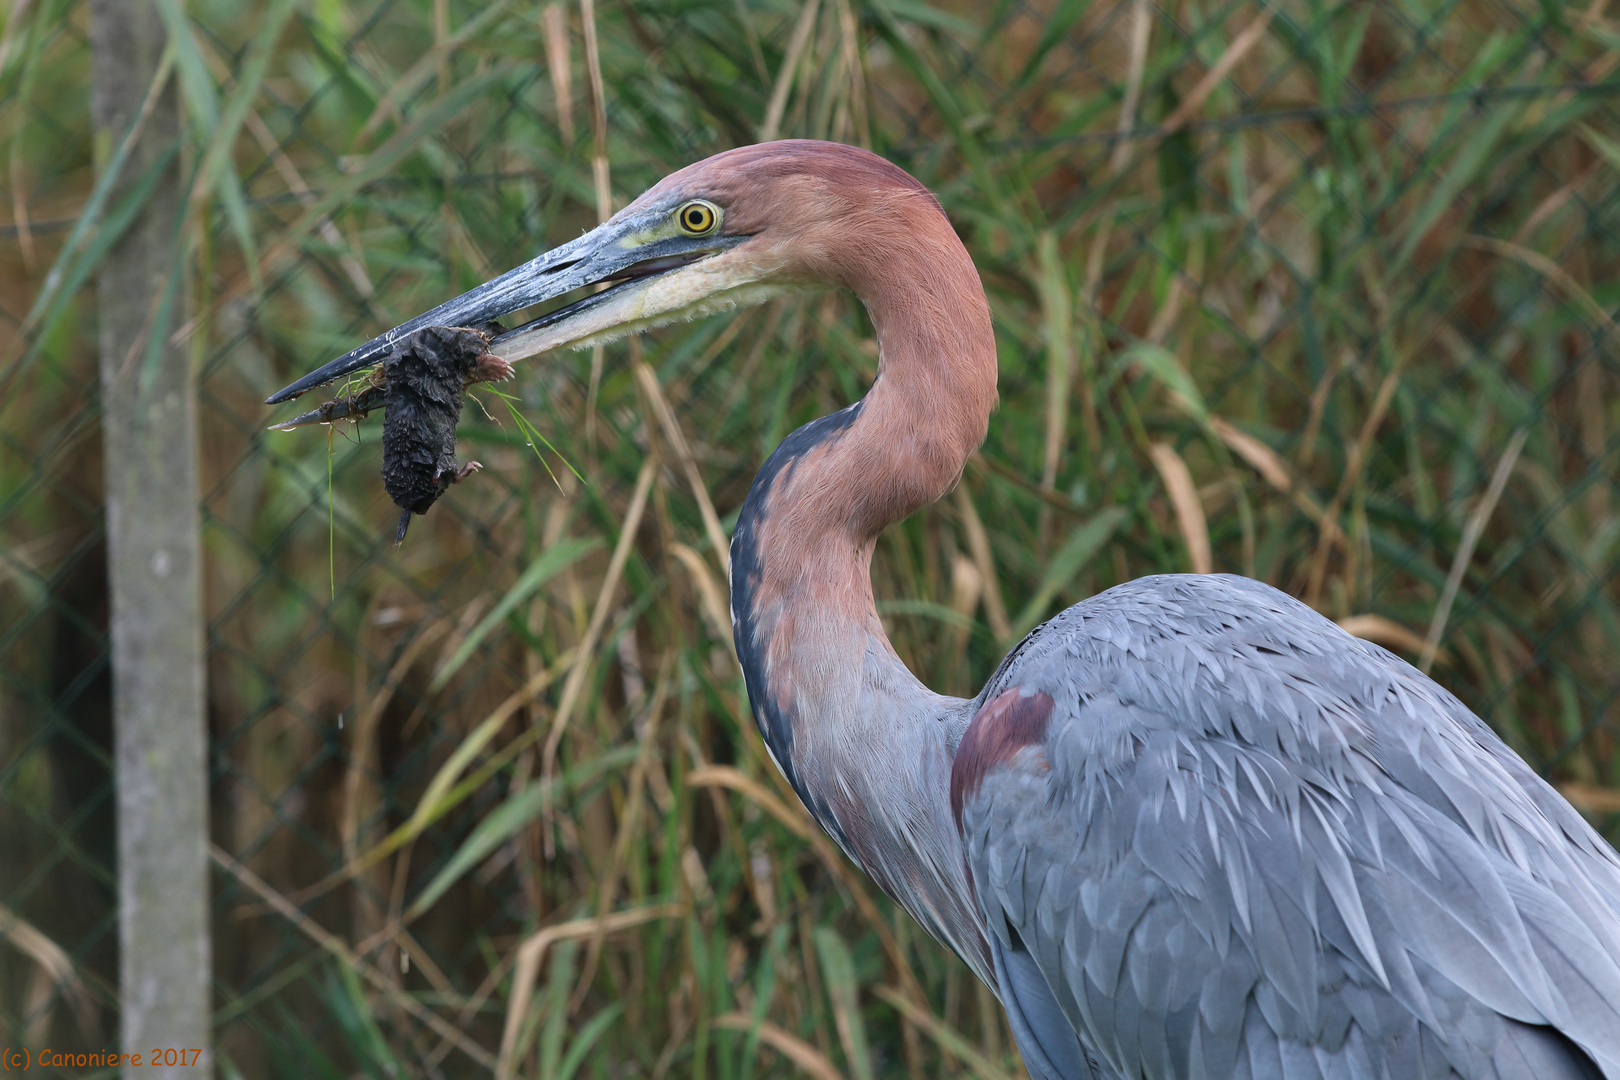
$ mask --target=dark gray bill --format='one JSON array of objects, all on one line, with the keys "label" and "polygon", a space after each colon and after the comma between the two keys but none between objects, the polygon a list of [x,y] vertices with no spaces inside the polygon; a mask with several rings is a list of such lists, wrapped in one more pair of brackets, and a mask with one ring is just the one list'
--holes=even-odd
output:
[{"label": "dark gray bill", "polygon": [[[279,404],[380,361],[394,342],[427,326],[479,326],[515,312],[600,282],[630,282],[668,271],[733,247],[747,237],[722,235],[699,238],[668,236],[642,243],[637,235],[668,218],[659,210],[609,222],[587,234],[392,329],[315,370],[267,398],[266,404]],[[491,349],[499,356],[499,343],[544,326],[553,325],[594,306],[612,293],[611,289],[576,301],[495,339]]]}]

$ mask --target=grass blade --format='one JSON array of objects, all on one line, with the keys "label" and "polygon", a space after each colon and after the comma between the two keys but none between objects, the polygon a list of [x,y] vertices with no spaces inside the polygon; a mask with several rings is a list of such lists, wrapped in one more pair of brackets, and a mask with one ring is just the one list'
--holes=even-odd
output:
[{"label": "grass blade", "polygon": [[553,782],[563,790],[578,788],[605,773],[629,764],[636,756],[638,748],[631,744],[611,750],[563,772],[554,782],[536,780],[506,799],[493,811],[483,818],[446,864],[412,902],[404,919],[410,922],[433,906],[451,886],[524,826],[538,817],[550,797]]},{"label": "grass blade", "polygon": [[1050,561],[1047,571],[1035,594],[1013,624],[1011,637],[1013,641],[1020,640],[1030,632],[1042,618],[1059,592],[1068,586],[1074,577],[1109,540],[1130,515],[1125,508],[1116,506],[1105,509],[1072,534]]},{"label": "grass blade", "polygon": [[852,958],[841,937],[832,928],[822,927],[814,931],[814,940],[834,1012],[836,1025],[849,1067],[856,1080],[873,1080],[871,1056],[859,1007],[858,983]]}]

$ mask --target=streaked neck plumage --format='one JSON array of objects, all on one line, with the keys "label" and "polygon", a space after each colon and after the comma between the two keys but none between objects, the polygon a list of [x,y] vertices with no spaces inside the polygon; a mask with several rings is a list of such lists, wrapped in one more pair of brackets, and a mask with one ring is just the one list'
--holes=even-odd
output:
[{"label": "streaked neck plumage", "polygon": [[851,220],[849,241],[826,247],[847,257],[825,271],[826,279],[853,288],[870,312],[881,350],[878,377],[862,401],[799,429],[785,440],[760,471],[739,516],[732,546],[733,629],[755,718],[776,763],[827,831],[884,889],[993,985],[947,801],[951,762],[970,715],[968,702],[931,693],[898,659],[876,613],[869,575],[875,540],[883,528],[940,497],[955,483],[967,458],[983,439],[995,394],[996,360],[989,314],[977,272],[935,201],[922,193],[865,221]]}]

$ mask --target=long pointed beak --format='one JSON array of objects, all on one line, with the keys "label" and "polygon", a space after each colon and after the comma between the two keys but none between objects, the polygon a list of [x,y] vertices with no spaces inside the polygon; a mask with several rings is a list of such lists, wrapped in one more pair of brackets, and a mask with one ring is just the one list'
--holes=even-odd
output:
[{"label": "long pointed beak", "polygon": [[596,229],[380,335],[301,378],[266,399],[266,404],[277,404],[381,361],[394,342],[427,326],[478,326],[601,282],[619,282],[615,287],[587,296],[493,339],[490,349],[494,354],[517,358],[502,351],[503,344],[517,352],[523,344],[547,337],[536,332],[574,319],[605,302],[621,289],[720,253],[744,241],[748,237],[719,235],[697,238],[669,234],[667,214],[651,211],[611,220]]}]

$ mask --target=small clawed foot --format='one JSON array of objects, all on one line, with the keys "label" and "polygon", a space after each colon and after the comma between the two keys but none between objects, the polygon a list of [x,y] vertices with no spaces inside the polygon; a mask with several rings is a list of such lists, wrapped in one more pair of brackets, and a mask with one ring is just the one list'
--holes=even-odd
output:
[{"label": "small clawed foot", "polygon": [[479,356],[474,363],[468,379],[469,382],[502,382],[511,378],[514,373],[513,365],[503,358],[487,352]]},{"label": "small clawed foot", "polygon": [[452,482],[458,482],[478,471],[483,467],[478,461],[471,461],[461,467],[454,476]]}]

